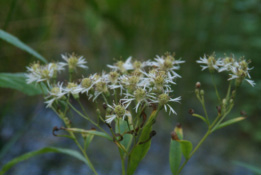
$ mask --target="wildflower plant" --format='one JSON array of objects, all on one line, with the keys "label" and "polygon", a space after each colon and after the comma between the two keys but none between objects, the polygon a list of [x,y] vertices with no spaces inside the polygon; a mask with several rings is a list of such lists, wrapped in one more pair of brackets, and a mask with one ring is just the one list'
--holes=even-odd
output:
[{"label": "wildflower plant", "polygon": [[[73,140],[76,144],[81,152],[82,159],[87,164],[94,174],[98,174],[87,154],[88,146],[94,137],[102,137],[109,141],[113,142],[118,149],[121,160],[122,174],[133,175],[140,162],[146,155],[151,145],[151,139],[157,133],[152,129],[159,113],[162,109],[172,117],[177,114],[175,110],[178,106],[176,104],[181,102],[181,96],[172,89],[176,84],[176,80],[181,77],[177,71],[185,61],[180,59],[176,59],[174,54],[166,53],[165,55],[157,56],[152,60],[143,61],[133,60],[131,56],[125,61],[118,61],[115,63],[107,66],[110,70],[86,75],[77,75],[78,69],[88,69],[87,62],[84,57],[73,54],[62,55],[63,62],[49,63],[43,65],[38,62],[34,63],[27,67],[27,83],[37,84],[43,91],[46,107],[51,108],[64,123],[64,126],[54,127],[53,133],[55,136],[66,137]],[[207,125],[208,129],[203,137],[194,148],[191,142],[183,139],[183,133],[181,125],[177,125],[171,135],[169,158],[171,170],[174,175],[178,175],[192,156],[210,134],[219,129],[242,120],[246,117],[242,116],[228,120],[226,118],[234,106],[235,97],[238,90],[243,81],[247,81],[251,86],[255,85],[249,73],[252,68],[248,67],[250,62],[243,58],[237,59],[232,56],[222,58],[218,58],[214,54],[201,58],[195,62],[199,63],[203,70],[208,70],[212,76],[218,102],[217,109],[217,116],[214,118],[209,116],[205,104],[205,91],[199,82],[196,83],[195,95],[199,102],[202,106],[204,113],[200,114],[192,109],[189,111],[191,115],[200,119]],[[228,86],[227,93],[222,96],[219,92],[214,80],[215,75],[222,72],[227,72]],[[91,129],[85,129],[72,125],[73,114],[84,119]],[[83,99],[93,103],[96,109],[96,116],[90,116],[88,113],[88,107],[84,105]],[[68,73],[67,78],[60,82],[62,75]],[[67,135],[58,134],[61,130],[65,131]],[[182,163],[182,155],[185,159]]]}]

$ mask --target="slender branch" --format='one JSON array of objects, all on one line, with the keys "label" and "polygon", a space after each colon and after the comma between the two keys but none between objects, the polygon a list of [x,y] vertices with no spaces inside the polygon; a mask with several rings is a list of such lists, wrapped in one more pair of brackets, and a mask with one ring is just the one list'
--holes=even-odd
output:
[{"label": "slender branch", "polygon": [[218,99],[219,103],[221,103],[221,99],[219,95],[218,89],[217,89],[216,85],[213,74],[211,74],[213,84],[215,89],[216,95]]}]

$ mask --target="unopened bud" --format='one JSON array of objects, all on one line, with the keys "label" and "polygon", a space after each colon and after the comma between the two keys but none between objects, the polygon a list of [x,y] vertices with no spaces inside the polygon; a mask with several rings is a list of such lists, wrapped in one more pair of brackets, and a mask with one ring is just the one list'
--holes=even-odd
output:
[{"label": "unopened bud", "polygon": [[201,83],[199,82],[197,82],[195,86],[196,86],[197,90],[198,89],[201,87]]},{"label": "unopened bud", "polygon": [[200,90],[200,95],[204,96],[204,90]]},{"label": "unopened bud", "polygon": [[103,108],[106,110],[108,106],[107,105],[106,103],[103,103]]},{"label": "unopened bud", "polygon": [[172,130],[171,135],[172,140],[180,140],[176,132],[174,130],[173,132]]},{"label": "unopened bud", "polygon": [[199,89],[195,89],[196,96],[197,95],[199,95]]},{"label": "unopened bud", "polygon": [[240,114],[245,117],[247,117],[247,113],[244,111],[240,111]]},{"label": "unopened bud", "polygon": [[193,115],[194,114],[194,110],[193,109],[189,109],[188,113],[189,111],[189,114]]}]

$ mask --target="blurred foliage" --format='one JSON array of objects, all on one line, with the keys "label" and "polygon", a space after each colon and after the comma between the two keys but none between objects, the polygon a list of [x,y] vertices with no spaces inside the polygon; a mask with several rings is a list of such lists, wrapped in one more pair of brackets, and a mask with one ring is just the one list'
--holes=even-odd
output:
[{"label": "blurred foliage", "polygon": [[[261,0],[213,0],[209,1],[201,0],[134,0],[130,1],[110,0],[84,0],[72,1],[44,0],[40,1],[30,0],[0,0],[0,28],[12,34],[37,51],[50,61],[60,59],[60,53],[73,52],[86,57],[90,68],[90,72],[99,71],[104,68],[113,58],[124,59],[131,55],[139,59],[151,59],[157,54],[162,54],[167,51],[176,52],[177,58],[182,57],[187,63],[181,67],[182,78],[175,87],[177,96],[182,95],[182,104],[175,108],[180,117],[178,120],[188,122],[187,127],[193,127],[196,120],[187,119],[187,110],[191,107],[195,107],[194,88],[195,81],[201,81],[205,90],[211,88],[211,77],[201,73],[200,68],[194,61],[201,56],[215,52],[217,56],[234,53],[236,57],[244,56],[252,61],[251,65],[256,68],[250,73],[257,86],[252,89],[248,84],[244,84],[237,98],[234,115],[238,116],[240,109],[247,111],[249,118],[238,125],[241,129],[235,130],[238,136],[251,140],[260,147],[261,139],[261,122],[260,118],[261,108],[261,68],[261,20]],[[34,60],[32,56],[5,42],[0,40],[0,72],[24,72],[27,65]],[[1,89],[0,93],[1,117],[7,111],[15,100],[23,95],[12,90]],[[215,78],[221,89],[226,77],[220,77]],[[213,92],[208,93],[212,106],[216,103]]]}]

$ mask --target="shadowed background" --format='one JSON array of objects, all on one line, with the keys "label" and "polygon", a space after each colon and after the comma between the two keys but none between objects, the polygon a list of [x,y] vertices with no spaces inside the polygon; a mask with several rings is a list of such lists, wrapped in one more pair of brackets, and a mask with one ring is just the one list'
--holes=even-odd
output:
[{"label": "shadowed background", "polygon": [[[112,0],[67,1],[47,0],[38,1],[30,0],[0,0],[0,28],[12,34],[42,54],[48,61],[61,60],[60,54],[74,52],[87,58],[89,68],[88,73],[98,72],[104,69],[107,70],[106,65],[117,59],[125,59],[130,55],[139,60],[153,59],[157,54],[161,55],[168,51],[176,53],[176,58],[181,58],[186,61],[178,72],[182,77],[174,87],[174,96],[182,96],[181,104],[172,105],[178,114],[170,116],[162,112],[154,126],[157,134],[153,139],[150,151],[141,164],[137,171],[136,175],[157,174],[170,174],[168,162],[168,154],[170,133],[178,122],[183,124],[185,138],[191,140],[194,146],[202,136],[206,129],[202,122],[188,114],[188,109],[193,108],[198,112],[202,112],[194,95],[195,82],[200,81],[207,97],[208,102],[207,108],[210,114],[216,115],[215,108],[217,104],[214,90],[211,84],[211,78],[207,71],[201,72],[200,67],[194,62],[201,56],[215,52],[218,56],[234,53],[236,57],[244,56],[252,61],[251,65],[255,68],[250,73],[257,86],[253,88],[245,82],[241,87],[235,102],[235,107],[229,117],[238,117],[242,109],[249,115],[246,120],[217,132],[212,135],[189,162],[183,172],[184,175],[195,174],[218,174],[253,175],[250,171],[233,164],[233,161],[241,161],[256,165],[261,165],[261,122],[260,118],[261,106],[260,94],[261,90],[261,32],[261,2],[257,0],[215,0],[211,1],[197,0],[170,1],[148,0],[141,1],[137,0],[128,1]],[[17,91],[9,89],[0,89],[0,165],[21,154],[47,146],[76,147],[69,139],[54,137],[51,133],[53,127],[63,125],[51,110],[45,108],[42,96],[27,96]],[[10,174],[19,175],[31,174],[40,175],[60,174],[64,175],[77,174],[86,174],[89,170],[82,163],[63,155],[55,154],[46,154],[26,161],[17,165],[10,170]],[[96,137],[90,146],[88,153],[101,174],[120,174],[120,161],[118,153],[114,145]],[[24,72],[28,64],[35,60],[32,56],[1,40],[0,45],[0,72]],[[222,93],[226,91],[226,77],[221,74],[215,78]],[[91,126],[84,122],[81,126],[87,128]],[[75,117],[75,123],[80,123],[81,119]],[[93,113],[90,106],[88,112]],[[89,106],[88,101],[85,106]]]}]

